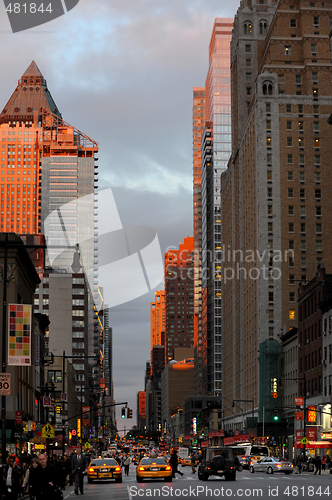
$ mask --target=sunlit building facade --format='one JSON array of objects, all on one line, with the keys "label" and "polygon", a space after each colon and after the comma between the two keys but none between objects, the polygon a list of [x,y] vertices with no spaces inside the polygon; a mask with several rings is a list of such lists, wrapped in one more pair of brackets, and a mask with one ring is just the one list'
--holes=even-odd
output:
[{"label": "sunlit building facade", "polygon": [[165,343],[166,317],[165,290],[155,291],[155,300],[150,303],[150,317],[151,339],[151,375],[154,371],[155,357],[153,354],[153,349],[157,346],[162,347]]}]

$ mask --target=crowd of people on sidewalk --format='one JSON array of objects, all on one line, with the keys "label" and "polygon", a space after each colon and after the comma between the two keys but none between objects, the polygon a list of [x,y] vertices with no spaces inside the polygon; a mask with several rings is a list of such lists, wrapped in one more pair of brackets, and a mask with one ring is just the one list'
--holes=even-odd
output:
[{"label": "crowd of people on sidewalk", "polygon": [[83,482],[84,474],[89,464],[90,458],[82,455],[79,447],[71,456],[66,454],[59,456],[55,454],[49,456],[44,453],[42,453],[37,456],[24,453],[19,457],[16,455],[8,455],[6,462],[0,469],[0,497],[5,500],[17,500],[20,495],[29,495],[30,500],[62,500],[63,496],[62,491],[66,489],[66,485],[74,485],[74,490],[76,494],[83,493]]},{"label": "crowd of people on sidewalk", "polygon": [[315,457],[305,457],[305,460],[302,455],[299,455],[293,460],[293,464],[295,468],[295,474],[301,474],[301,472],[314,472],[314,474],[321,474],[322,469],[324,471],[330,469],[330,473],[332,473],[332,462],[329,455],[325,455],[321,457],[319,454],[316,454]]}]

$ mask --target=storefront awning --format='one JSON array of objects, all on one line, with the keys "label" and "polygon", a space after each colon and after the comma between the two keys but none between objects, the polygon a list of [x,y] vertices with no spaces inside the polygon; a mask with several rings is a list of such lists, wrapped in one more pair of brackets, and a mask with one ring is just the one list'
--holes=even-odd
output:
[{"label": "storefront awning", "polygon": [[[323,449],[332,448],[332,442],[328,441],[309,441],[309,443],[305,445],[306,449]],[[296,441],[294,444],[294,447],[303,449],[305,447],[304,446],[300,441]]]}]

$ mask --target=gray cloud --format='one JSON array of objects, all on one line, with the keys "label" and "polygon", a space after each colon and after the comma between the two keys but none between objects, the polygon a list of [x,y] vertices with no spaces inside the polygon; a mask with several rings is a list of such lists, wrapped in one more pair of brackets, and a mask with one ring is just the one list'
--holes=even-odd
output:
[{"label": "gray cloud", "polygon": [[[175,0],[81,0],[77,7],[61,18],[34,30],[12,34],[7,17],[0,15],[0,38],[2,78],[0,108],[4,107],[24,71],[34,59],[47,80],[49,88],[65,120],[99,142],[100,188],[112,187],[123,225],[145,225],[157,230],[163,252],[168,246],[176,245],[192,232],[192,139],[191,134],[192,86],[204,86],[208,65],[208,45],[215,17],[233,17],[239,4],[238,0],[232,0],[226,5],[219,0],[189,0],[182,2]],[[132,408],[136,411],[136,392],[143,389],[145,362],[149,359],[150,343],[149,305],[154,296],[153,292],[123,306],[111,310],[110,321],[113,327],[115,396],[117,400],[128,400]]]}]

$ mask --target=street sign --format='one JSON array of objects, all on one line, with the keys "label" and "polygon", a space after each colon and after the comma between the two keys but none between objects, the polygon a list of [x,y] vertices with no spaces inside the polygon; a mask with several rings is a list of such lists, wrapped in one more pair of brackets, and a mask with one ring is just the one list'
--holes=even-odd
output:
[{"label": "street sign", "polygon": [[11,387],[10,388],[11,375],[8,373],[0,373],[0,396],[8,396],[10,395]]},{"label": "street sign", "polygon": [[54,426],[51,425],[48,423],[42,427],[42,437],[45,438],[54,438],[55,436],[55,431]]},{"label": "street sign", "polygon": [[49,396],[44,396],[43,399],[43,406],[46,407],[51,407],[51,397]]},{"label": "street sign", "polygon": [[67,402],[67,393],[61,393],[61,401],[63,402]]},{"label": "street sign", "polygon": [[85,448],[88,449],[90,449],[90,445],[91,446],[89,442],[86,442],[85,444]]},{"label": "street sign", "polygon": [[301,444],[307,445],[308,443],[309,445],[309,440],[305,437],[304,436],[301,440]]},{"label": "street sign", "polygon": [[22,411],[15,411],[15,424],[20,425],[22,424]]}]

